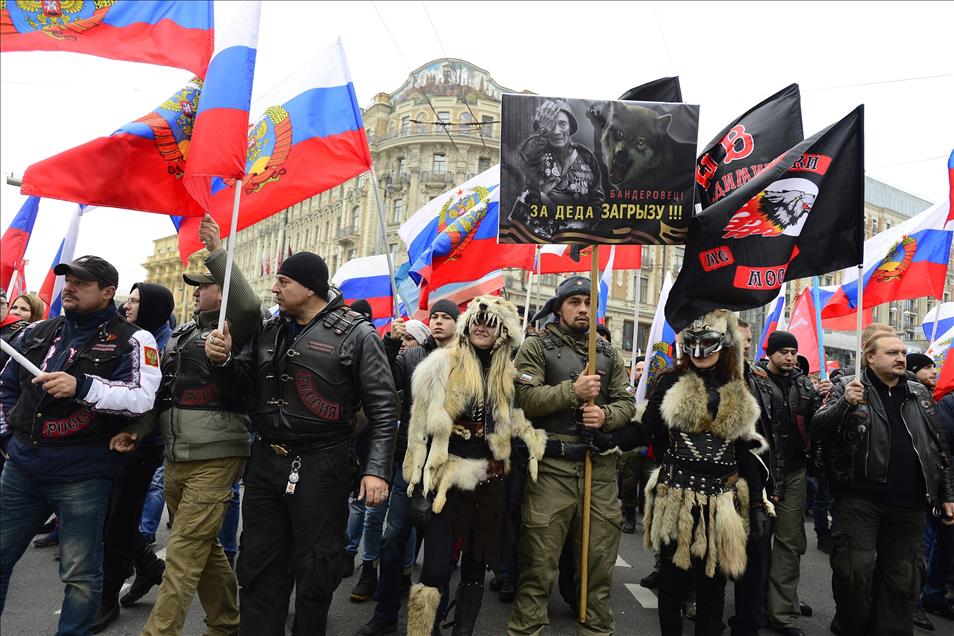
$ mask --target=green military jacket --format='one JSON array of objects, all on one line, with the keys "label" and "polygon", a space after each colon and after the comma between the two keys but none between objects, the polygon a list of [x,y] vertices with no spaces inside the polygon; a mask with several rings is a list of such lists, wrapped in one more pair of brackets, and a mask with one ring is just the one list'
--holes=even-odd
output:
[{"label": "green military jacket", "polygon": [[[546,385],[545,350],[540,338],[531,336],[527,338],[518,351],[515,361],[517,377],[515,382],[518,402],[527,417],[532,420],[558,412],[580,407],[581,403],[574,393],[572,379],[563,380],[557,385]],[[609,431],[619,429],[627,425],[635,415],[636,407],[620,356],[614,354],[611,374],[604,397],[606,403],[601,407],[607,417],[602,429]],[[587,334],[577,334],[563,328],[556,323],[546,325],[546,330],[563,341],[584,359],[588,354]]]}]

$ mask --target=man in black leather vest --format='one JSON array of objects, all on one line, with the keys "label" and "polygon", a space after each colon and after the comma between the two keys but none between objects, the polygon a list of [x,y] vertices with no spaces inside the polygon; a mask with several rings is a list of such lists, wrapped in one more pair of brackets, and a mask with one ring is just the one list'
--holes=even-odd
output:
[{"label": "man in black leather vest", "polygon": [[113,300],[119,276],[114,266],[96,256],[84,256],[68,264],[58,264],[53,272],[66,277],[61,300],[66,315],[27,326],[16,345],[18,350],[43,372],[35,377],[12,358],[0,375],[0,434],[9,458],[0,477],[0,607],[2,611],[13,567],[51,511],[60,519],[61,578],[66,588],[60,615],[58,634],[89,634],[101,597],[104,524],[113,480],[119,477],[123,461],[110,447],[133,419],[152,409],[160,380],[159,359],[154,336],[119,317]]},{"label": "man in black leather vest", "polygon": [[[362,407],[368,419],[368,451],[357,496],[373,507],[387,498],[398,415],[396,391],[381,339],[366,319],[346,307],[339,291],[329,289],[327,266],[319,256],[304,251],[284,259],[272,289],[281,314],[264,323],[254,338],[251,360],[245,362],[255,383],[252,426],[258,435],[247,470],[243,514],[244,525],[237,569],[240,588],[241,634],[249,636],[283,636],[290,594],[294,585],[297,597],[293,635],[325,634],[332,596],[341,579],[349,496],[352,486],[351,441],[357,409]],[[207,346],[212,360],[227,358],[229,335],[214,331]]]},{"label": "man in black leather vest", "polygon": [[[534,427],[546,430],[549,440],[577,443],[585,429],[617,430],[627,425],[635,415],[636,407],[621,359],[607,342],[597,338],[596,374],[586,374],[587,340],[590,305],[590,281],[577,275],[564,281],[540,313],[552,313],[559,319],[524,341],[515,360],[518,401]],[[526,484],[520,545],[521,568],[517,595],[508,626],[510,636],[537,634],[547,623],[547,606],[558,563],[568,533],[579,543],[581,517],[577,512],[581,507],[584,463],[576,459],[546,456],[540,463],[538,481]],[[618,499],[615,455],[593,455],[587,622],[578,633],[589,634],[611,634],[615,629],[609,600],[622,520]],[[593,397],[596,405],[582,406]]]}]

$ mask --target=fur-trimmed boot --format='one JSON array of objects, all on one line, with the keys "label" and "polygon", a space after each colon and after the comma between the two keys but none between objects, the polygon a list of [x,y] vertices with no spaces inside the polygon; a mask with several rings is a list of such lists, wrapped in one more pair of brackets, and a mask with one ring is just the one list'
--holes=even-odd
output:
[{"label": "fur-trimmed boot", "polygon": [[411,587],[409,598],[407,626],[407,636],[431,636],[442,594],[438,588],[428,586],[418,583]]},{"label": "fur-trimmed boot", "polygon": [[460,583],[457,590],[454,626],[452,636],[469,636],[473,634],[476,621],[482,602],[483,588],[483,582]]}]

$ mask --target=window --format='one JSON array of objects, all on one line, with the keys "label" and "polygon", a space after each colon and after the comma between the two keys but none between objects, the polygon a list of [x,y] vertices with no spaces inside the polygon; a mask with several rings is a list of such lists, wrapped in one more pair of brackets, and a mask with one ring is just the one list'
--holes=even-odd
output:
[{"label": "window", "polygon": [[637,341],[637,346],[642,346],[642,352],[645,356],[646,351],[646,347],[650,344],[648,342],[651,325],[640,324]]},{"label": "window", "polygon": [[352,209],[352,215],[351,213],[352,221],[352,225],[356,231],[360,231],[361,225],[361,210],[360,206],[354,206]]},{"label": "window", "polygon": [[392,223],[400,223],[404,221],[404,203],[403,199],[395,199],[393,203],[392,216]]},{"label": "window", "polygon": [[491,159],[488,157],[479,157],[477,167],[477,172],[481,173],[487,170],[491,167]]},{"label": "window", "polygon": [[432,170],[434,174],[444,174],[446,171],[446,155],[442,154],[434,154],[433,159]]},{"label": "window", "polygon": [[493,121],[493,117],[488,115],[483,115],[481,118],[482,125],[481,126],[481,135],[485,137],[489,137],[493,136],[493,130],[494,126]]},{"label": "window", "polygon": [[356,255],[356,249],[352,248],[348,250],[348,252],[347,256],[349,261],[354,259]]},{"label": "window", "polygon": [[396,162],[397,175],[400,175],[404,173],[406,168],[406,159],[403,157],[399,157]]},{"label": "window", "polygon": [[650,303],[649,294],[649,282],[648,277],[644,276],[640,276],[640,303]]},{"label": "window", "polygon": [[629,320],[624,320],[623,327],[622,346],[623,350],[632,351],[633,347],[633,321]]},{"label": "window", "polygon": [[451,120],[451,116],[449,111],[438,111],[437,115],[440,122],[449,123]]},{"label": "window", "polygon": [[401,122],[400,131],[401,135],[406,135],[410,133],[410,116],[404,116],[401,118]]}]

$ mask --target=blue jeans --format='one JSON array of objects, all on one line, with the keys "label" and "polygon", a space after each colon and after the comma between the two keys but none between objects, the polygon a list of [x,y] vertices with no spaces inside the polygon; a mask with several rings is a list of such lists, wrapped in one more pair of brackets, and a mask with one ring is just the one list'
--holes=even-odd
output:
[{"label": "blue jeans", "polygon": [[222,525],[219,534],[219,540],[226,555],[234,556],[237,552],[238,548],[238,532],[240,517],[240,490],[241,478],[232,485],[232,497],[226,510]]},{"label": "blue jeans", "polygon": [[410,520],[410,499],[407,494],[408,485],[403,475],[401,465],[397,464],[391,484],[389,503],[389,509],[380,549],[379,580],[377,594],[378,602],[375,609],[375,618],[386,621],[397,621],[401,603],[401,578],[407,559],[408,547],[410,547],[410,560],[413,565],[415,541],[412,537],[413,530]]},{"label": "blue jeans", "polygon": [[927,571],[925,581],[919,601],[919,606],[926,601],[943,601],[945,597],[945,587],[949,576],[954,568],[954,526],[944,525],[941,520],[929,514],[927,521],[925,535],[925,553],[927,565]]},{"label": "blue jeans", "polygon": [[161,518],[165,504],[164,493],[164,464],[161,464],[155,472],[144,502],[143,511],[140,526],[140,533],[151,538],[155,537]]},{"label": "blue jeans", "polygon": [[57,632],[59,636],[85,636],[94,621],[101,598],[103,569],[103,533],[112,482],[106,479],[92,479],[69,483],[38,483],[24,475],[13,462],[7,461],[0,477],[0,613],[3,608],[13,568],[26,549],[35,534],[52,512],[56,513],[60,527],[60,579],[66,585]]},{"label": "blue jeans", "polygon": [[361,557],[362,561],[373,561],[379,558],[383,525],[388,508],[388,503],[384,502],[376,507],[370,508],[366,507],[364,503],[354,498],[351,498],[348,524],[347,528],[348,540],[346,551],[350,556],[357,553],[363,536],[364,540]]}]

